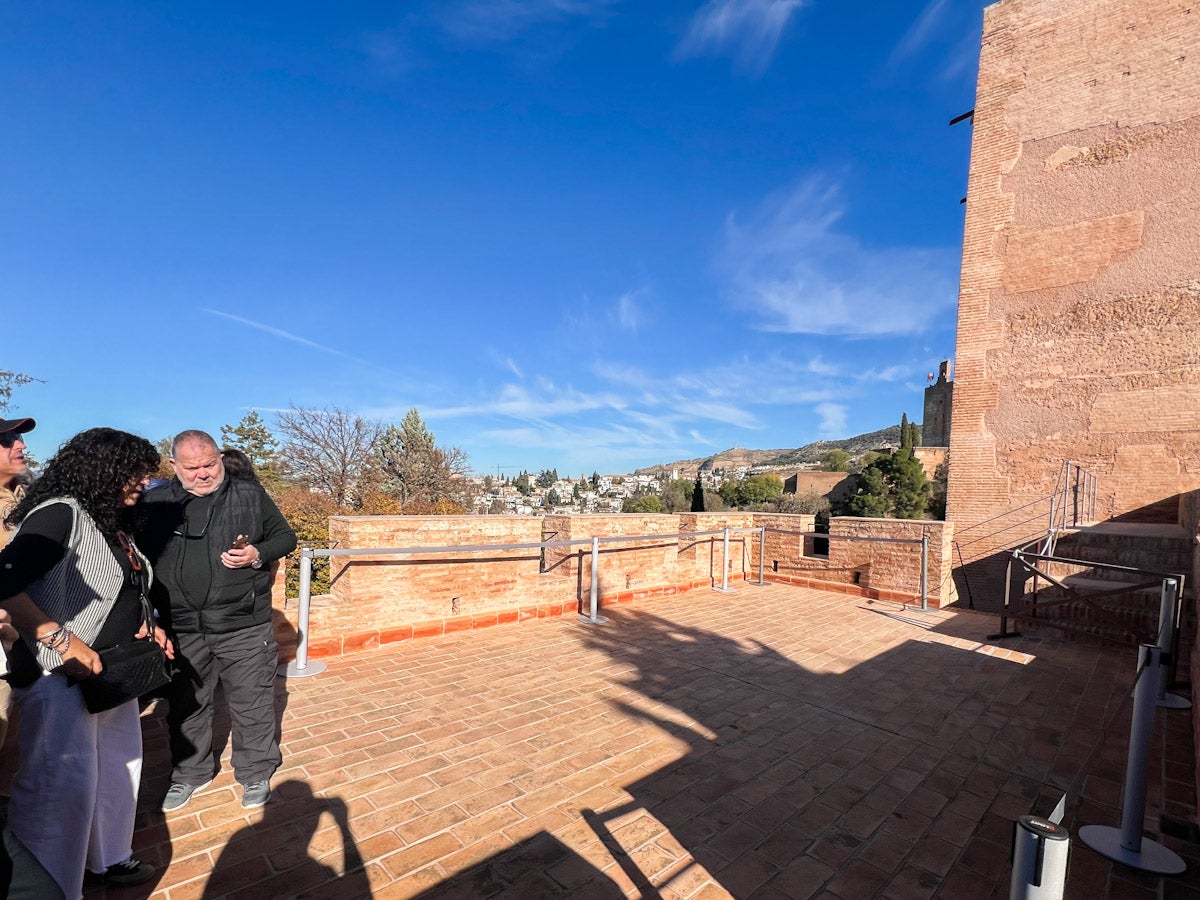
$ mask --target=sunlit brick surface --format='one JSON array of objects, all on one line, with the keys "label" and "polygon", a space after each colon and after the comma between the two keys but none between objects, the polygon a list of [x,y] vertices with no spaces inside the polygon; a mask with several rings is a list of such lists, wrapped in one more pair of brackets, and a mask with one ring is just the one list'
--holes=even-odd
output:
[{"label": "sunlit brick surface", "polygon": [[[611,611],[608,626],[582,625],[569,616],[513,627],[475,630],[328,660],[320,676],[279,682],[285,767],[274,778],[275,797],[263,811],[243,812],[229,768],[185,809],[166,817],[156,811],[168,778],[163,720],[146,718],[146,772],[135,852],[162,867],[155,897],[428,897],[659,896],[670,898],[1007,897],[1010,824],[1020,813],[1048,811],[1064,790],[1070,794],[1067,825],[1117,824],[1128,731],[1133,654],[1024,638],[1000,646],[986,642],[996,618],[968,612],[930,611],[793,587],[740,585],[733,595],[701,591]],[[1160,713],[1148,781],[1147,833],[1156,833],[1160,807],[1191,816],[1190,713]],[[1068,897],[1161,897],[1159,881],[1109,863],[1077,841],[1073,844]],[[1196,846],[1163,837],[1192,867],[1165,896],[1192,896],[1200,887]]]}]

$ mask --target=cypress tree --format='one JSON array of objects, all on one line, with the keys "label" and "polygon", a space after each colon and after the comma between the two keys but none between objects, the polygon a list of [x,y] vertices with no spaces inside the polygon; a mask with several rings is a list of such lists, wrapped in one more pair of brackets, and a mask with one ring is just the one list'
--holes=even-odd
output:
[{"label": "cypress tree", "polygon": [[699,473],[695,480],[691,501],[691,512],[705,512],[705,503],[703,487]]}]

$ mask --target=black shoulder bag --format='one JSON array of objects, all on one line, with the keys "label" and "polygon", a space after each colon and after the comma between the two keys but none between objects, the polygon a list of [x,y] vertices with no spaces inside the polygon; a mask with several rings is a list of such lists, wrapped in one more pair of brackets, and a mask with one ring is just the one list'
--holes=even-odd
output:
[{"label": "black shoulder bag", "polygon": [[141,561],[123,534],[118,534],[123,547],[129,553],[133,576],[138,588],[147,638],[134,640],[98,651],[104,669],[97,675],[78,681],[88,713],[99,713],[146,694],[168,683],[171,678],[170,666],[164,650],[154,639],[155,622],[152,607],[147,594]]}]

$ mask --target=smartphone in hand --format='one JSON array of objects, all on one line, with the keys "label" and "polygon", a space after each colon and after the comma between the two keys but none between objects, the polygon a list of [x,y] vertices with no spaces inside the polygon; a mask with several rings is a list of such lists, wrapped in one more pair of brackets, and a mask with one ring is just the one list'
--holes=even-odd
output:
[{"label": "smartphone in hand", "polygon": [[231,545],[231,549],[242,549],[249,543],[247,535],[238,535]]}]

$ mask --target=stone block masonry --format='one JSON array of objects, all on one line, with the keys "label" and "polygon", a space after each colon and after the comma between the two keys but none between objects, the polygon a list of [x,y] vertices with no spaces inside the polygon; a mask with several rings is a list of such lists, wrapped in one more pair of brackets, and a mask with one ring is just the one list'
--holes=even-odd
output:
[{"label": "stone block masonry", "polygon": [[1097,519],[1179,523],[1181,496],[1200,487],[1200,338],[1200,7],[1171,0],[1002,0],[985,11],[973,131],[962,261],[951,436],[947,518],[953,522],[965,564],[959,577],[984,606],[1002,599],[1005,550],[1045,534],[1056,476],[1065,460],[1085,467],[1099,479]]}]

